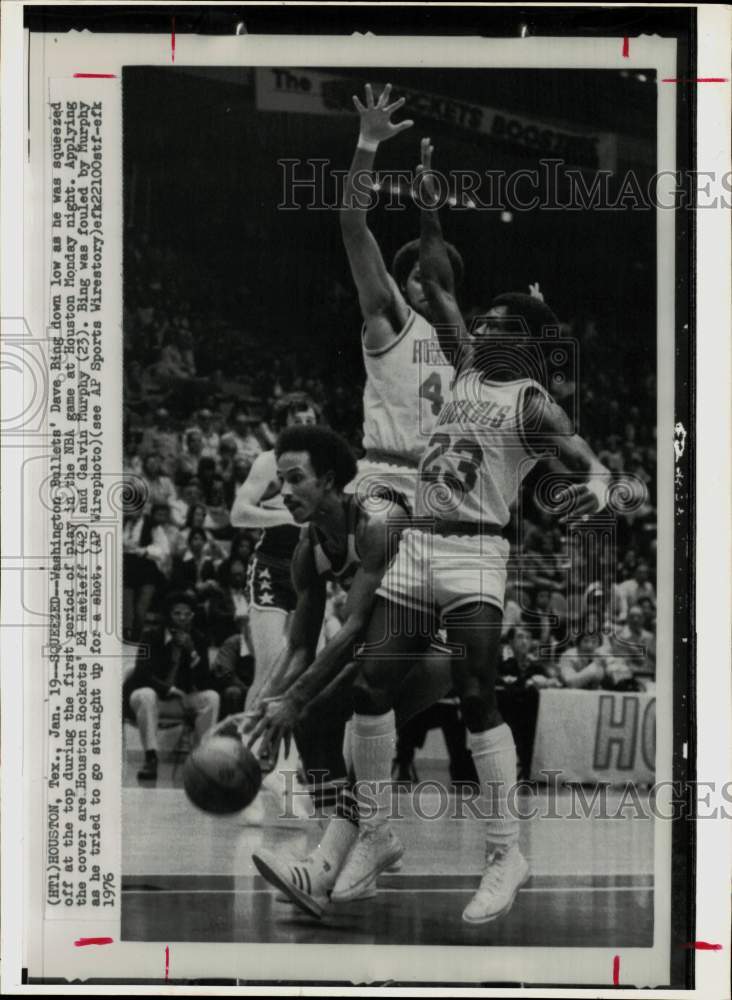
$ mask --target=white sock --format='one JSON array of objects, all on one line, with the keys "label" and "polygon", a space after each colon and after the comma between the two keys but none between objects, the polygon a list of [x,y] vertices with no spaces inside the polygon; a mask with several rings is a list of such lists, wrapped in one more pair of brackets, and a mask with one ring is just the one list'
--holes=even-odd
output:
[{"label": "white sock", "polygon": [[342,816],[334,815],[330,819],[324,831],[320,842],[311,855],[316,862],[320,863],[325,873],[332,877],[333,883],[358,835],[358,826],[350,820]]},{"label": "white sock", "polygon": [[508,814],[507,797],[510,788],[515,785],[517,778],[517,765],[515,745],[512,733],[508,725],[504,723],[497,727],[480,733],[468,733],[468,741],[480,782],[481,795],[480,808],[486,819],[486,836],[489,846],[504,849],[518,843],[519,831],[518,819]]},{"label": "white sock", "polygon": [[355,773],[357,781],[357,796],[360,808],[360,824],[363,829],[373,829],[384,823],[388,818],[391,801],[391,768],[396,746],[395,712],[390,711],[382,715],[372,716],[355,714],[352,721],[351,743]]}]

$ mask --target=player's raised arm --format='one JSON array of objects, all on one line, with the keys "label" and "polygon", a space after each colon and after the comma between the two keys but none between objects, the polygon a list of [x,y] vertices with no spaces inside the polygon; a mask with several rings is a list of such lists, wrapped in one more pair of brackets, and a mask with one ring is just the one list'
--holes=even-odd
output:
[{"label": "player's raised arm", "polygon": [[[583,438],[575,432],[565,411],[543,391],[535,390],[526,394],[521,418],[525,437],[534,437],[543,447],[552,446],[558,450],[557,458],[571,472],[583,475],[583,480],[567,487],[561,496],[557,498],[559,503],[566,507],[567,513],[562,519],[590,514],[604,509],[608,500],[608,487],[612,478],[609,470],[597,457]],[[627,479],[624,483],[624,491],[629,496],[637,491],[646,489],[639,480]]]},{"label": "player's raised arm", "polygon": [[413,121],[391,122],[392,114],[404,105],[404,98],[388,103],[392,85],[387,84],[376,102],[371,85],[367,84],[365,90],[365,106],[355,95],[353,100],[360,117],[360,129],[358,142],[345,184],[340,217],[341,230],[353,278],[356,285],[370,347],[378,348],[388,341],[406,322],[408,310],[396,285],[387,270],[379,247],[367,224],[367,213],[371,200],[371,174],[378,145],[412,126]]},{"label": "player's raised arm", "polygon": [[415,192],[420,208],[420,279],[443,354],[451,360],[456,369],[464,363],[470,343],[470,339],[456,298],[455,277],[442,232],[437,205],[438,195],[432,172],[432,154],[434,149],[429,138],[423,138],[421,142],[421,158],[415,181]]}]

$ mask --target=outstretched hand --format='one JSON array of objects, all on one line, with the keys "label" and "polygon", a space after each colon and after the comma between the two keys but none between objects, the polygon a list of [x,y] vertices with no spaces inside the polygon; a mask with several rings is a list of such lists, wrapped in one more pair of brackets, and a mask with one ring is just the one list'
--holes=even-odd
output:
[{"label": "outstretched hand", "polygon": [[420,150],[420,162],[416,169],[414,184],[414,195],[417,202],[424,207],[430,208],[435,206],[440,198],[432,169],[432,156],[434,148],[429,137],[421,139]]},{"label": "outstretched hand", "polygon": [[388,82],[376,102],[371,84],[366,84],[365,89],[366,106],[364,106],[357,96],[353,95],[353,102],[360,116],[360,133],[362,138],[369,142],[378,143],[386,140],[413,126],[413,120],[408,119],[398,123],[392,122],[391,115],[405,104],[405,98],[400,98],[392,103],[388,104],[392,86]]},{"label": "outstretched hand", "polygon": [[261,737],[262,741],[259,751],[259,758],[277,758],[280,742],[284,740],[286,754],[289,754],[292,731],[297,723],[301,713],[301,708],[294,700],[285,696],[263,700],[262,705],[263,713],[249,733],[248,748]]}]

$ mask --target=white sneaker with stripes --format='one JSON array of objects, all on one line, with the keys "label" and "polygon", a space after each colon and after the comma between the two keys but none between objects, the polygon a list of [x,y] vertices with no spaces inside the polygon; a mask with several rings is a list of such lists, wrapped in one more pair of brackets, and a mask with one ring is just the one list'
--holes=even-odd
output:
[{"label": "white sneaker with stripes", "polygon": [[252,855],[252,859],[261,876],[282,892],[286,898],[308,914],[320,919],[329,902],[330,894],[335,882],[337,872],[330,867],[326,868],[323,862],[312,858],[296,859],[284,852],[277,853],[266,849],[261,849]]}]

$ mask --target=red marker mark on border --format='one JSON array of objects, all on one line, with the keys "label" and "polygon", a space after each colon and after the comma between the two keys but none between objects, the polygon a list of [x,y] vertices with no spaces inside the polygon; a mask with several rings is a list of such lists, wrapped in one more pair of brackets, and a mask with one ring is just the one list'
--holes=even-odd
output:
[{"label": "red marker mark on border", "polygon": [[175,62],[175,49],[176,45],[175,22],[175,15],[172,18],[171,43],[171,56],[172,62]]},{"label": "red marker mark on border", "polygon": [[629,37],[625,36],[623,39],[622,55],[625,59],[629,57]]},{"label": "red marker mark on border", "polygon": [[718,943],[712,943],[704,941],[696,941],[682,945],[686,949],[719,951],[723,949],[723,945]]},{"label": "red marker mark on border", "polygon": [[104,945],[113,943],[113,938],[109,937],[83,937],[76,940],[73,944],[77,947],[82,947],[92,945]]},{"label": "red marker mark on border", "polygon": [[108,73],[74,73],[73,76],[75,78],[98,79],[103,79],[116,78],[116,74]]},{"label": "red marker mark on border", "polygon": [[165,951],[165,980],[168,980],[169,976],[169,946],[166,946]]},{"label": "red marker mark on border", "polygon": [[620,961],[620,956],[616,955],[613,959],[613,985],[619,985]]},{"label": "red marker mark on border", "polygon": [[701,83],[725,83],[729,82],[729,78],[715,77],[709,77],[707,78],[684,79],[680,78],[663,78],[661,82],[668,83],[680,83],[684,84]]}]

